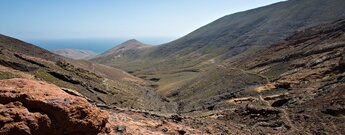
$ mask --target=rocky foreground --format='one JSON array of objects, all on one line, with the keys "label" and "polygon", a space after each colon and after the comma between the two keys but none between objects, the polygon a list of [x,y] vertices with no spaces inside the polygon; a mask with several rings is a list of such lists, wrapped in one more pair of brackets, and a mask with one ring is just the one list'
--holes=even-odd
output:
[{"label": "rocky foreground", "polygon": [[[79,93],[73,90],[62,89],[52,84],[36,80],[19,78],[0,80],[0,135],[49,135],[78,135],[133,134],[151,134],[155,135],[166,134],[180,135],[189,134],[201,134],[224,133],[225,127],[224,123],[218,120],[200,116],[194,118],[185,116],[156,114],[152,112],[145,112],[137,110],[127,110],[116,108],[102,110],[91,104]],[[228,126],[227,128],[232,128],[231,133],[236,134],[243,134],[247,133],[235,127]]]},{"label": "rocky foreground", "polygon": [[86,99],[68,94],[56,86],[38,81],[23,79],[10,79],[0,81],[0,126],[1,124],[0,134],[6,134],[10,135],[15,134],[28,134],[43,135],[52,134],[56,135],[65,134],[93,134],[110,132],[106,125],[108,123],[109,115],[106,111],[100,110],[88,103]]},{"label": "rocky foreground", "polygon": [[16,79],[0,80],[0,126],[1,124],[0,134],[5,135],[57,135],[76,134],[85,135],[108,134],[119,134],[123,133],[130,134],[186,134],[184,133],[203,134],[199,130],[178,124],[172,119],[165,119],[159,116],[154,116],[150,114],[145,114],[137,112],[132,112],[116,110],[108,110],[110,111],[101,110],[89,103],[85,98],[78,96],[79,94],[74,91],[65,91],[54,85],[39,81],[15,78]]}]

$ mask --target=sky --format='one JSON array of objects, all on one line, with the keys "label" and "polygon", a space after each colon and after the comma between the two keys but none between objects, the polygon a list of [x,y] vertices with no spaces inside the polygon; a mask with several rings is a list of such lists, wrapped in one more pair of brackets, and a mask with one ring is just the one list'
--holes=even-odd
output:
[{"label": "sky", "polygon": [[168,0],[76,0],[1,0],[0,3],[0,34],[3,34],[24,40],[67,39],[130,39],[134,38],[139,39],[162,39],[157,44],[181,37],[223,16],[237,12],[267,5],[278,2],[283,0]]}]

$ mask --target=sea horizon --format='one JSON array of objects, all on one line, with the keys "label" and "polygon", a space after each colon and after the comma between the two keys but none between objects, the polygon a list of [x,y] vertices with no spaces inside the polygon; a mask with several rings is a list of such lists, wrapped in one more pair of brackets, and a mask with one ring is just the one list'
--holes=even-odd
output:
[{"label": "sea horizon", "polygon": [[[91,38],[85,39],[87,38],[81,39],[76,39],[32,39],[25,40],[30,43],[38,46],[50,51],[57,49],[67,48],[71,49],[86,50],[92,51],[98,54],[102,53],[128,40],[132,39],[134,38],[120,38],[114,39],[106,38],[102,39],[98,38]],[[173,40],[173,38],[139,38],[135,40],[137,40],[145,44],[154,45],[158,45],[162,44],[167,43]]]}]

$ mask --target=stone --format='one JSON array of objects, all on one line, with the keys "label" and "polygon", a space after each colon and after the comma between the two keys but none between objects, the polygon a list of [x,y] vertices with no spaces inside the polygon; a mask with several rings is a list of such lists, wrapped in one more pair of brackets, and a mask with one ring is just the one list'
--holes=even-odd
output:
[{"label": "stone", "polygon": [[58,87],[54,85],[39,81],[24,79],[10,79],[6,80],[0,80],[0,134],[3,134],[44,135],[48,134],[53,135],[74,134],[93,135],[109,132],[107,126],[109,115],[107,112],[100,110],[87,102],[87,100],[81,97],[71,95],[65,92]]},{"label": "stone", "polygon": [[168,132],[168,128],[164,128],[161,130],[165,133]]},{"label": "stone", "polygon": [[123,125],[119,126],[116,126],[116,131],[120,133],[122,133],[126,132],[126,126],[121,126]]}]

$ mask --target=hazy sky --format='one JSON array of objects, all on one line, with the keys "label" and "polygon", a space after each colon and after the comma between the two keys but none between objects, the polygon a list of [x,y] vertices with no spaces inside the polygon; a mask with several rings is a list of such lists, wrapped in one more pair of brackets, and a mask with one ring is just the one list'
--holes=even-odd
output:
[{"label": "hazy sky", "polygon": [[176,38],[184,35],[225,15],[274,3],[283,0],[168,0],[76,0],[1,0],[0,3],[0,33],[22,39],[49,39],[82,38]]}]

